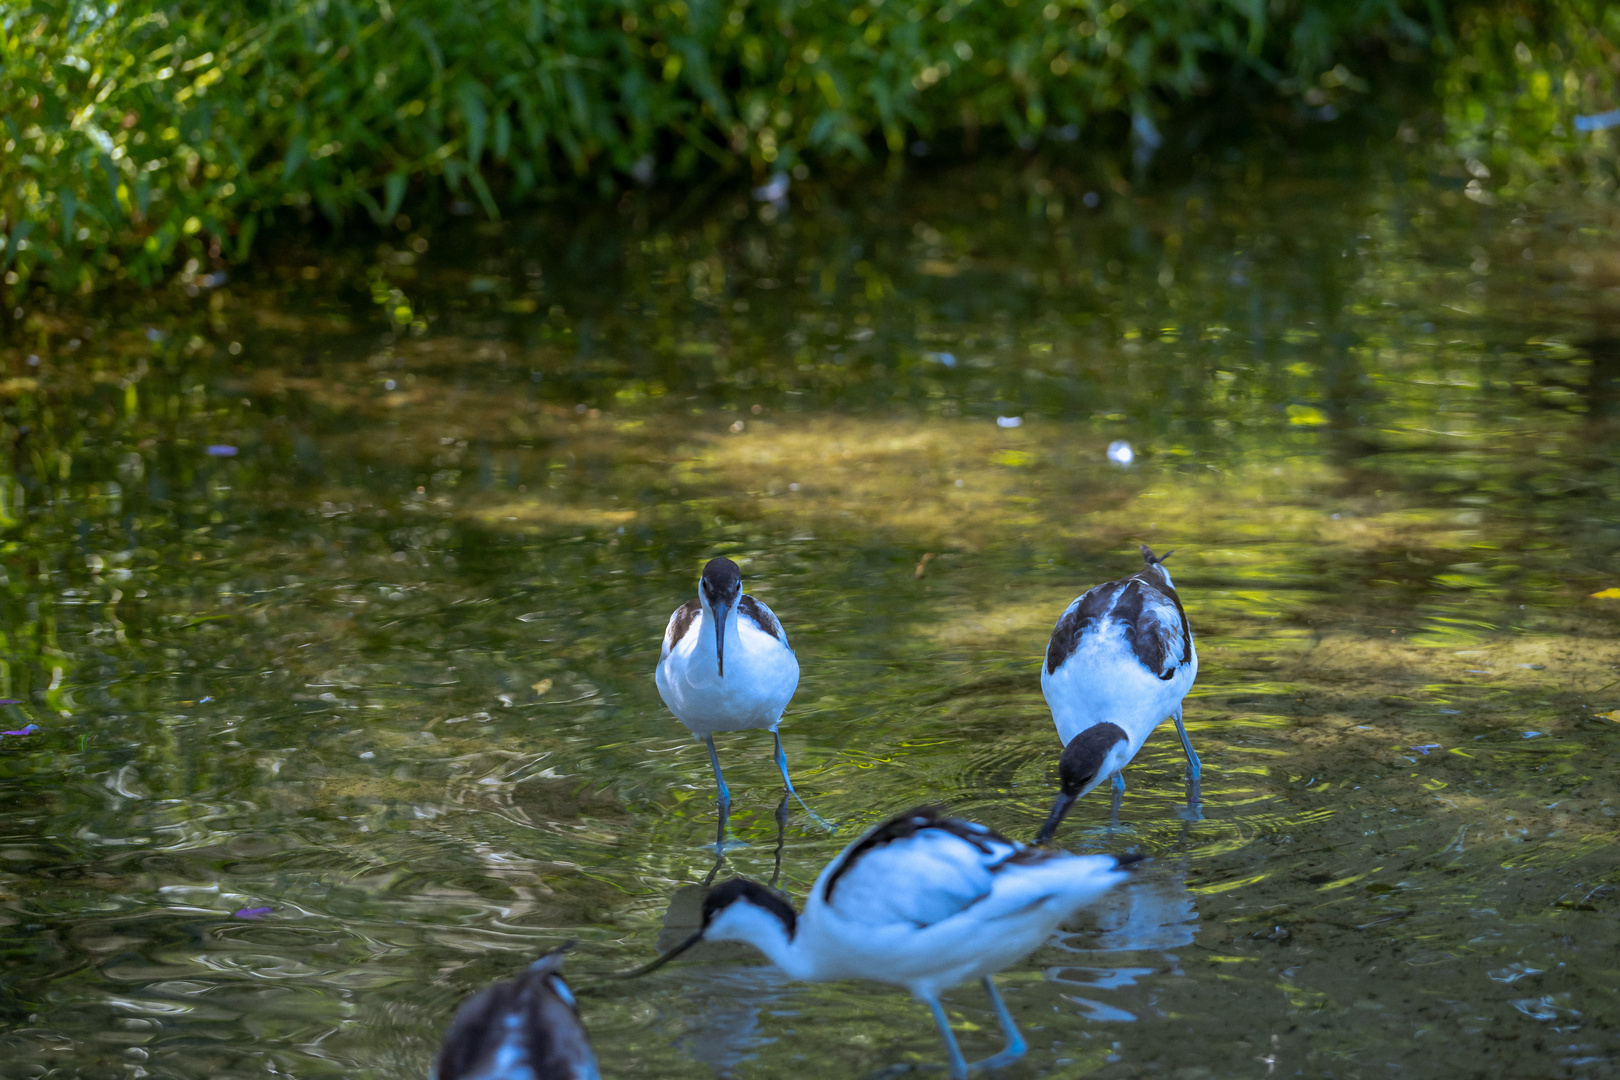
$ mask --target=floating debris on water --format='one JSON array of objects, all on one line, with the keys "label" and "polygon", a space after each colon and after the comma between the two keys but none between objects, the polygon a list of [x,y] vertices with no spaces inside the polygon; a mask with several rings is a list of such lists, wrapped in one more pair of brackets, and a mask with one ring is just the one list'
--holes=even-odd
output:
[{"label": "floating debris on water", "polygon": [[217,444],[206,447],[206,455],[218,457],[232,457],[237,455],[239,451],[236,446],[223,444]]},{"label": "floating debris on water", "polygon": [[1408,749],[1419,751],[1427,757],[1431,750],[1440,748],[1440,744],[1419,744],[1408,747]]},{"label": "floating debris on water", "polygon": [[1135,453],[1130,444],[1123,440],[1117,440],[1110,443],[1105,454],[1109,461],[1118,466],[1128,466],[1134,461]]},{"label": "floating debris on water", "polygon": [[946,352],[929,352],[923,354],[925,359],[938,363],[947,368],[955,368],[958,359],[952,353]]},{"label": "floating debris on water", "polygon": [[0,732],[0,735],[15,736],[24,736],[38,733],[42,730],[38,725],[30,723],[21,729]]},{"label": "floating debris on water", "polygon": [[1022,417],[1012,416],[998,416],[996,420],[997,426],[1003,428],[1016,428],[1021,426],[1023,422]]},{"label": "floating debris on water", "polygon": [[246,920],[260,920],[275,909],[269,906],[261,906],[241,909],[233,913],[232,918]]}]

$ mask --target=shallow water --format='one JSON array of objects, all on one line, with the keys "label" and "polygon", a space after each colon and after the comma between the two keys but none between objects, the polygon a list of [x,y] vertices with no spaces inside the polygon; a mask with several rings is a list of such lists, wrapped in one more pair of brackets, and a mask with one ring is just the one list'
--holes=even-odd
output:
[{"label": "shallow water", "polygon": [[[1462,171],[1389,158],[1285,160],[1235,152],[1140,192],[1045,163],[797,189],[783,211],[725,200],[671,217],[637,197],[598,215],[417,231],[382,247],[280,261],[225,285],[190,277],[148,311],[23,313],[5,338],[4,604],[6,728],[39,733],[0,736],[6,1076],[422,1076],[457,1000],[567,938],[583,1009],[608,1077],[855,1076],[942,1057],[926,1011],[895,990],[864,984],[800,985],[720,953],[624,985],[587,977],[642,962],[690,920],[716,813],[706,754],[662,708],[651,678],[664,624],[711,554],[729,553],[785,623],[805,673],[783,727],[796,782],[837,836],[790,807],[780,881],[797,898],[839,846],[885,815],[932,800],[1027,839],[1045,818],[1060,748],[1038,690],[1038,660],[1057,613],[1080,590],[1139,567],[1138,541],[1168,549],[1203,661],[1186,717],[1205,766],[1203,821],[1180,817],[1184,761],[1170,726],[1131,765],[1120,828],[1109,830],[1106,790],[1079,803],[1059,839],[1077,850],[1139,849],[1152,856],[1129,885],[1000,982],[1033,1047],[1011,1076],[1606,1076],[1616,1071],[1618,602],[1588,595],[1618,583],[1615,427],[1620,375],[1612,214],[1579,198],[1534,213],[1468,201]],[[763,733],[719,739],[736,804],[728,873],[773,874],[779,785]],[[977,987],[948,999],[970,1058],[996,1049],[995,1021]],[[1104,455],[1116,439],[1135,448],[1128,468]]]}]

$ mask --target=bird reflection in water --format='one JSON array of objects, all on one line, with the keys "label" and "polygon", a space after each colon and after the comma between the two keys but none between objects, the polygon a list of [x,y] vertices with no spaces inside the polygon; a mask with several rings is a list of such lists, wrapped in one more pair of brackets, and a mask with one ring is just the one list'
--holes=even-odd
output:
[{"label": "bird reflection in water", "polygon": [[[668,924],[669,913],[675,910],[683,893],[689,892],[697,897],[691,904],[700,905],[703,890],[712,883],[726,862],[728,848],[724,841],[725,820],[720,824],[721,836],[714,846],[715,861],[699,885],[681,887],[673,896],[670,908],[666,913],[666,928]],[[773,861],[773,871],[768,883],[770,887],[775,888],[781,873],[790,792],[784,794],[775,812],[776,834]],[[697,929],[699,922],[692,922],[691,930]]]},{"label": "bird reflection in water", "polygon": [[1153,1010],[1153,995],[1148,987],[1132,992],[1140,980],[1159,972],[1180,975],[1179,957],[1168,951],[1191,945],[1197,933],[1198,911],[1185,881],[1190,862],[1186,858],[1156,860],[1146,864],[1122,885],[1099,899],[1084,915],[1087,930],[1062,933],[1051,944],[1075,956],[1076,963],[1048,966],[1043,973],[1048,981],[1081,989],[1085,995],[1063,993],[1064,999],[1079,1007],[1080,1016],[1090,1022],[1134,1022],[1142,1011]]},{"label": "bird reflection in water", "polygon": [[[781,1000],[795,992],[790,979],[773,965],[734,965],[714,962],[758,959],[752,947],[731,942],[703,942],[687,954],[712,963],[689,968],[690,990],[685,999],[691,1011],[680,1018],[685,1031],[674,1043],[695,1061],[712,1069],[716,1076],[728,1076],[737,1066],[757,1056],[758,1047],[773,1040],[759,1033],[761,1012],[778,1007]],[[726,854],[720,851],[713,866],[701,884],[689,884],[674,890],[655,947],[663,954],[691,937],[702,925],[702,908],[707,889],[724,863]],[[789,797],[785,793],[776,811],[777,839],[770,887],[775,889],[780,875]]]}]

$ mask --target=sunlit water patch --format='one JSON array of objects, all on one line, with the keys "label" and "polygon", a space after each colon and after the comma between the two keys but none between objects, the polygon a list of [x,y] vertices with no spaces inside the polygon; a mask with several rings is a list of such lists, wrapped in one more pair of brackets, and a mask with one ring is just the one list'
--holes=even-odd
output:
[{"label": "sunlit water patch", "polygon": [[[1620,692],[1617,583],[1612,357],[1591,345],[1611,300],[1543,263],[1475,254],[1545,228],[1364,171],[1326,178],[1238,163],[1078,214],[1081,180],[1044,166],[818,194],[768,223],[723,203],[702,226],[650,226],[612,214],[413,234],[394,247],[272,267],[161,315],[28,312],[7,331],[4,481],[3,828],[4,1049],[20,1076],[421,1076],[457,1001],[561,941],[607,1076],[854,1075],[940,1058],[928,1012],[885,986],[796,984],[721,949],[628,984],[608,980],[691,927],[698,884],[713,874],[775,878],[797,902],[839,847],[891,812],[936,801],[1027,839],[1050,809],[1060,748],[1039,692],[1039,661],[1056,615],[1083,588],[1138,568],[1137,542],[1168,550],[1202,657],[1186,720],[1204,763],[1202,815],[1188,813],[1181,746],[1161,730],[1131,766],[1117,824],[1104,789],[1079,803],[1059,837],[1070,848],[1149,854],[1134,878],[1001,982],[1033,1049],[1012,1075],[1606,1075],[1612,1072]],[[796,780],[833,835],[782,799],[766,733],[723,736],[735,841],[717,870],[708,756],[664,710],[651,679],[665,622],[715,552],[728,553],[783,619],[805,674],[782,729]],[[983,992],[964,986],[947,998],[970,1058],[999,1038]]]}]

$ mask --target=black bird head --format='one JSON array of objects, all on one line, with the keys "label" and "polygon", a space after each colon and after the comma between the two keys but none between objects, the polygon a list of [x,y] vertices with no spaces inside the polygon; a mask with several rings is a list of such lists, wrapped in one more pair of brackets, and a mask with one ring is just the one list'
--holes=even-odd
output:
[{"label": "black bird head", "polygon": [[706,563],[700,582],[700,597],[703,605],[713,617],[719,677],[724,678],[724,644],[726,623],[741,597],[740,570],[734,562],[724,557],[717,557]]},{"label": "black bird head", "polygon": [[1048,818],[1034,841],[1043,845],[1050,840],[1075,801],[1124,764],[1120,759],[1129,747],[1129,740],[1123,729],[1112,723],[1104,722],[1086,729],[1074,737],[1065,748],[1059,762],[1060,793]]},{"label": "black bird head", "polygon": [[[622,976],[626,978],[642,976],[656,970],[705,939],[714,930],[724,935],[724,927],[715,925],[723,922],[726,915],[742,906],[751,906],[777,918],[790,940],[796,932],[797,916],[793,908],[780,894],[753,880],[742,878],[734,878],[716,886],[705,896],[702,907],[702,926],[698,931],[651,962]],[[722,935],[718,940],[737,940]]]}]

